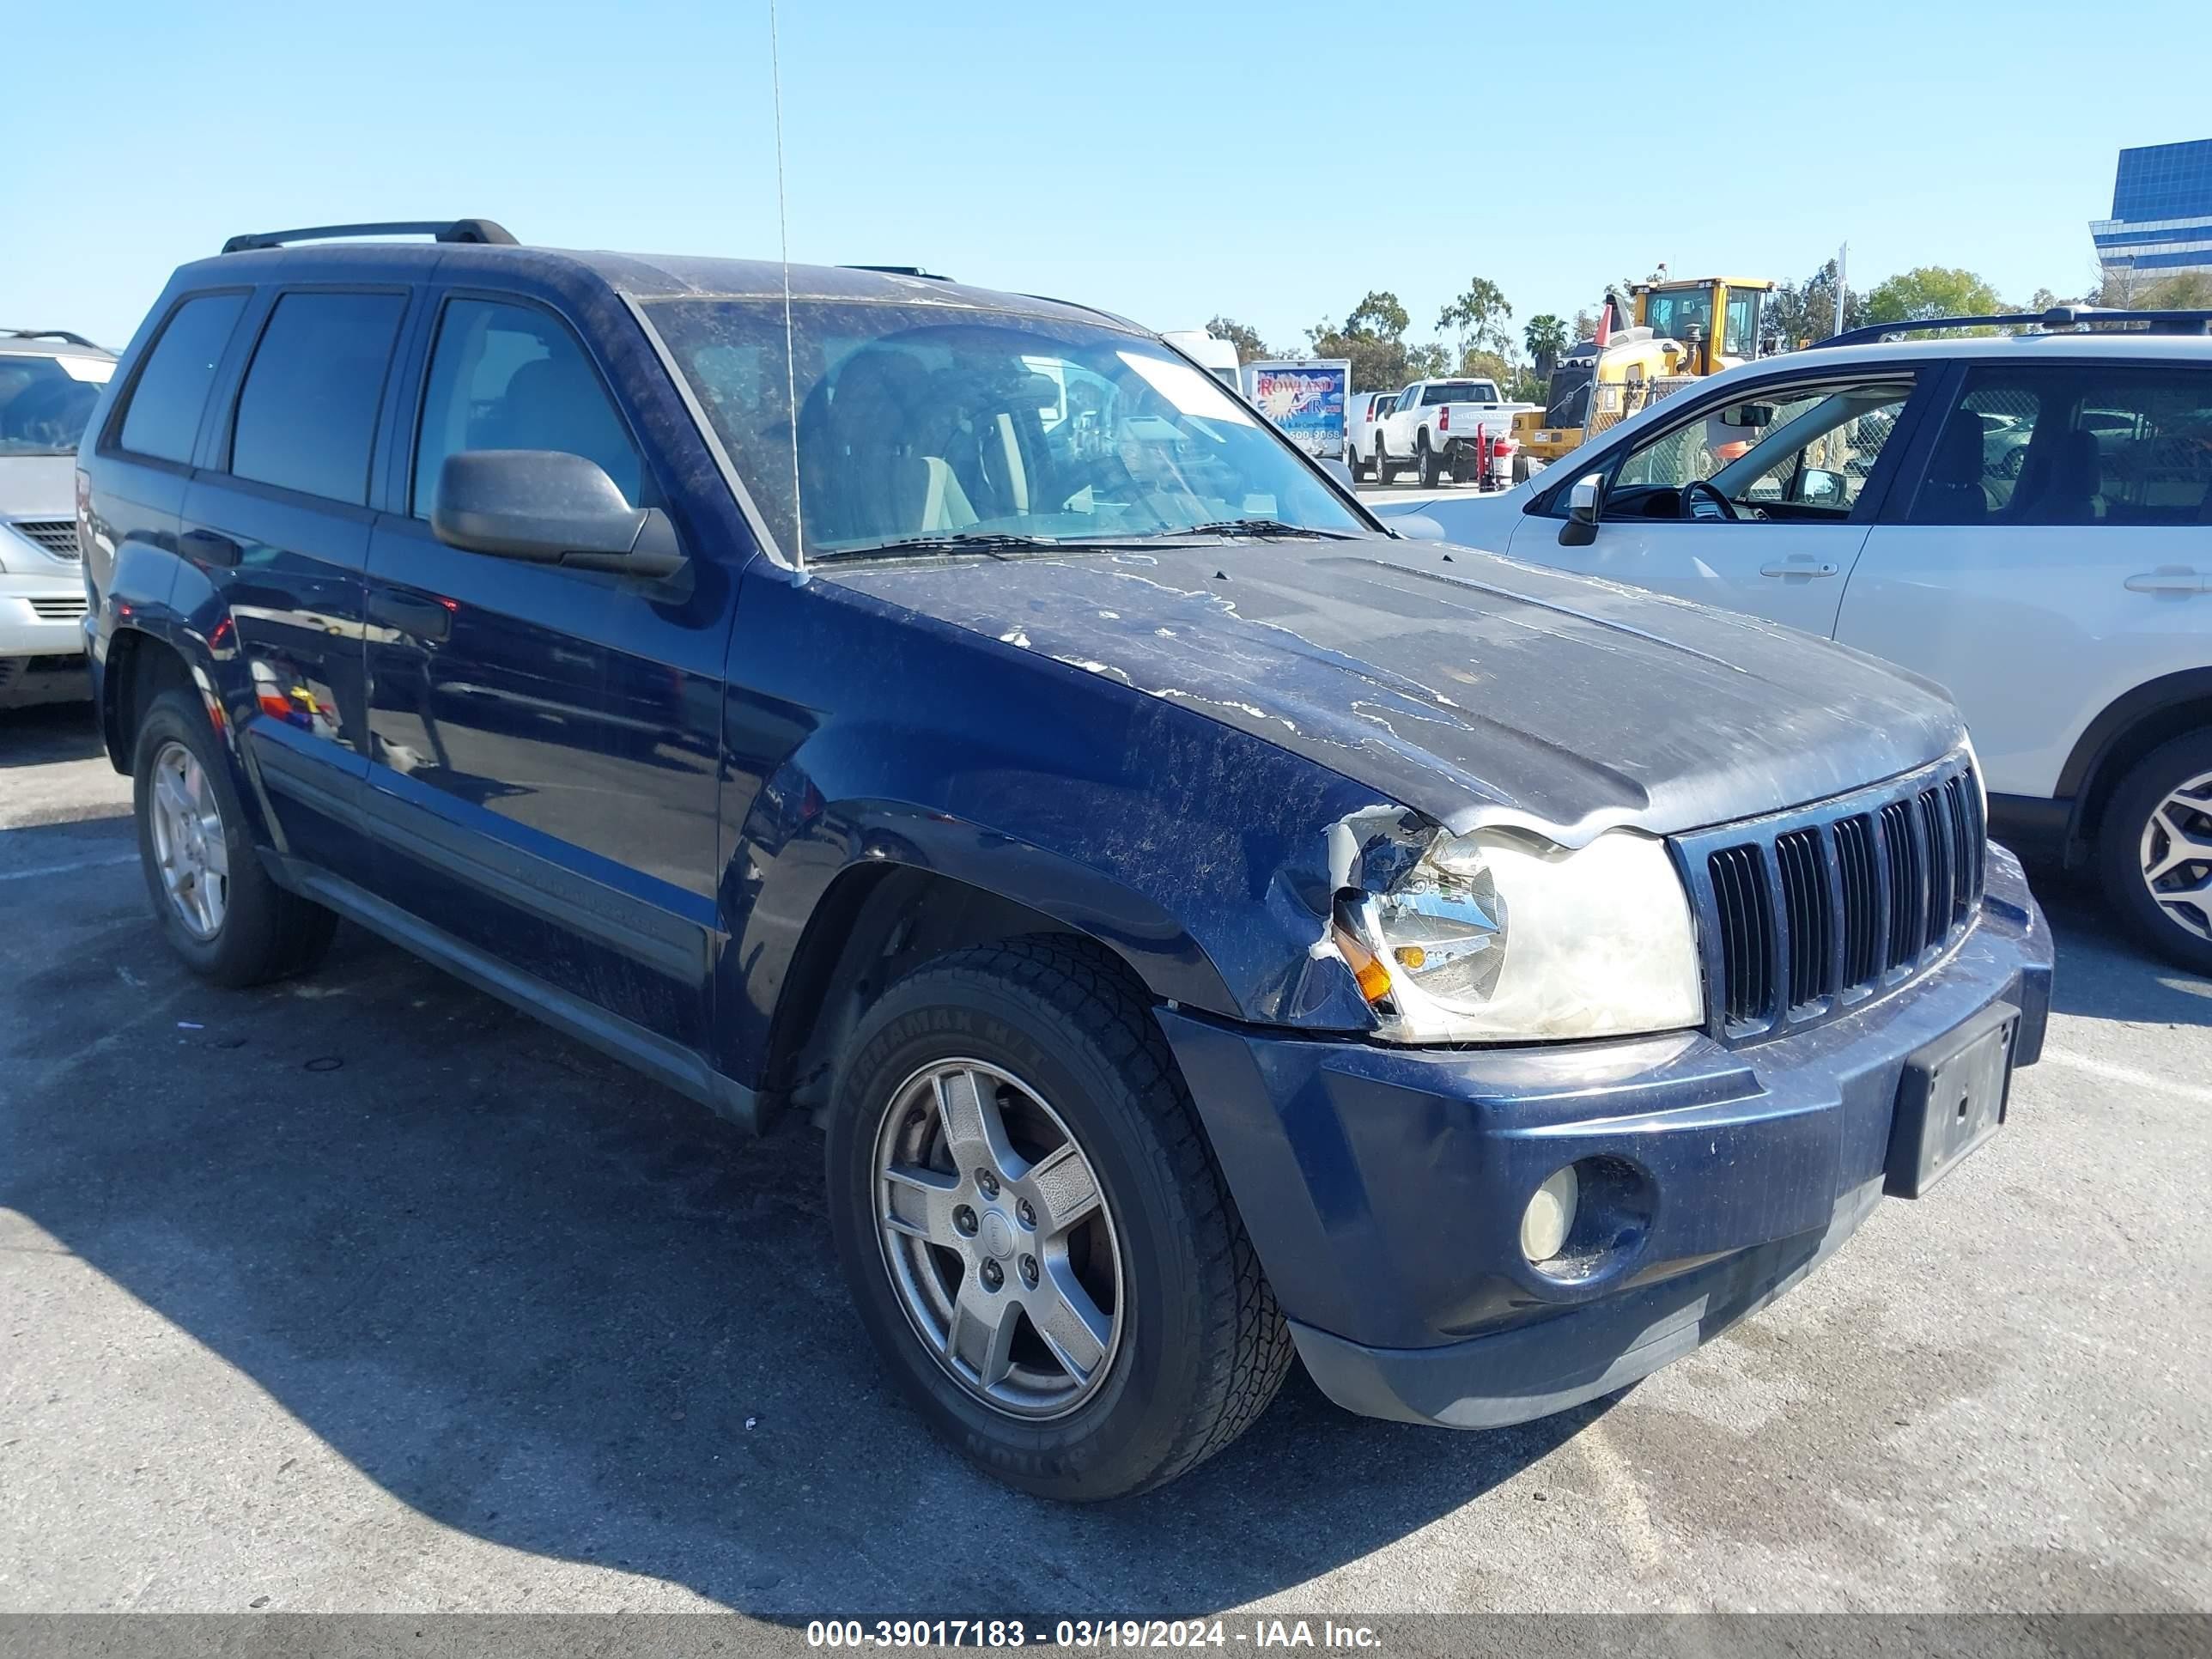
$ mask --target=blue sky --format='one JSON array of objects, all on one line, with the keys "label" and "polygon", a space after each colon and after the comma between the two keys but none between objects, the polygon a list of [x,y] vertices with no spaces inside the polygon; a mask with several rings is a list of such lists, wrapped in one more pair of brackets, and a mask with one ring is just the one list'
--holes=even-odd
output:
[{"label": "blue sky", "polygon": [[[801,261],[919,263],[972,283],[1080,299],[1170,329],[1225,311],[1285,347],[1377,286],[1399,293],[1423,336],[1439,307],[1478,273],[1500,283],[1521,319],[1592,303],[1606,282],[1650,270],[1801,278],[1848,239],[1854,287],[1917,263],[1969,265],[2011,297],[2082,291],[2094,277],[2087,221],[2106,211],[2119,147],[2212,136],[2203,80],[2203,3],[2136,3],[2115,23],[2075,5],[1528,5],[1231,3],[786,3],[781,19],[792,257]],[[119,345],[173,267],[242,229],[366,219],[483,214],[542,244],[774,256],[777,222],[765,3],[202,5],[97,1],[16,9],[0,173],[0,325],[71,327]]]}]

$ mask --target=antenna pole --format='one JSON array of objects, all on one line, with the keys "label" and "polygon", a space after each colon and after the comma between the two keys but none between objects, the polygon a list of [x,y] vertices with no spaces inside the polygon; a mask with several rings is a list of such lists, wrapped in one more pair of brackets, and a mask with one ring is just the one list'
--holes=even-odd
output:
[{"label": "antenna pole", "polygon": [[768,0],[771,46],[771,62],[779,222],[780,255],[782,269],[783,310],[787,350],[787,404],[790,427],[795,544],[792,550],[795,565],[803,574],[805,565],[802,495],[800,488],[799,412],[796,398],[792,295],[785,191],[784,149],[781,116],[779,44],[775,0]]}]

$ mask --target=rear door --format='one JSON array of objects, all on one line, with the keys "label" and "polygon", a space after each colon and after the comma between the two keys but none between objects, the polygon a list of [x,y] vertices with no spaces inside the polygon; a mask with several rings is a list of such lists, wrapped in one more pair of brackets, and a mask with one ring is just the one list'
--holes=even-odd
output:
[{"label": "rear door", "polygon": [[403,288],[297,288],[280,291],[264,313],[235,396],[209,437],[204,462],[185,493],[179,549],[220,599],[210,643],[219,659],[241,665],[252,690],[240,728],[247,757],[266,795],[276,848],[356,880],[366,872],[367,851],[358,821],[359,790],[368,766],[363,647],[364,568],[369,537],[368,485],[384,392],[410,294]]},{"label": "rear door", "polygon": [[608,1011],[678,1052],[704,1048],[708,965],[718,939],[720,684],[735,593],[732,571],[696,553],[687,580],[656,583],[468,553],[438,542],[428,524],[440,470],[447,454],[484,448],[566,450],[598,462],[635,505],[665,505],[661,488],[601,369],[576,331],[549,307],[515,296],[457,291],[442,296],[409,405],[408,467],[395,468],[391,508],[379,521],[369,555],[370,770],[368,799],[381,894],[430,925],[584,1004]]},{"label": "rear door", "polygon": [[2042,798],[2055,796],[2064,763],[2090,720],[2126,691],[2160,675],[2212,663],[2212,367],[2037,359],[1970,366],[1959,380],[1916,477],[1873,527],[1844,600],[1837,637],[1943,682],[1962,706],[1992,791]]},{"label": "rear door", "polygon": [[[1587,546],[1564,545],[1557,538],[1571,479],[1563,477],[1547,499],[1549,514],[1531,514],[1516,528],[1510,548],[1514,556],[1756,615],[1822,635],[1833,632],[1843,593],[1901,449],[1899,441],[1923,403],[1911,368],[1887,368],[1856,376],[1837,374],[1754,383],[1728,398],[1698,398],[1674,419],[1658,422],[1632,446],[1588,465],[1572,457],[1557,470],[1577,477],[1597,470],[1608,479],[1597,535]],[[1690,486],[1702,481],[1726,500],[1727,512]]]}]

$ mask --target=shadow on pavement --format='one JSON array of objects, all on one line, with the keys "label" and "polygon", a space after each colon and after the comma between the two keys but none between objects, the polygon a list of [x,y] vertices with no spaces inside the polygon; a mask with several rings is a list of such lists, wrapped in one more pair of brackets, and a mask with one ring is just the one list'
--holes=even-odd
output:
[{"label": "shadow on pavement", "polygon": [[2179,1025],[2212,1025],[2212,981],[2168,962],[2137,942],[2112,913],[2093,880],[2047,866],[2029,867],[2030,882],[2051,922],[2057,947],[2053,989],[2053,1012],[2098,1019]]},{"label": "shadow on pavement", "polygon": [[103,757],[105,752],[91,702],[47,705],[21,710],[0,710],[0,769]]},{"label": "shadow on pavement", "polygon": [[1336,1411],[1298,1374],[1252,1433],[1168,1491],[1091,1510],[1051,1506],[1000,1489],[940,1444],[893,1391],[850,1314],[822,1211],[819,1139],[795,1123],[759,1143],[351,928],[315,980],[234,994],[200,986],[156,950],[136,890],[71,924],[72,942],[0,989],[0,1144],[1,1200],[243,1374],[386,1492],[445,1525],[520,1550],[619,1565],[757,1613],[796,1618],[825,1610],[954,1616],[1024,1609],[1189,1616],[1290,1588],[1423,1527],[1543,1457],[1601,1412],[1601,1405],[1509,1431],[1461,1435],[1363,1420]]}]

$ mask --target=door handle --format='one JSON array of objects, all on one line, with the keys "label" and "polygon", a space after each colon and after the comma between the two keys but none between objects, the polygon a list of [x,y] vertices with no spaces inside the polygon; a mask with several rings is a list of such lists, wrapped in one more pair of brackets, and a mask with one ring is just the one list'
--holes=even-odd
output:
[{"label": "door handle", "polygon": [[1759,566],[1759,574],[1768,577],[1827,577],[1838,574],[1839,565],[1832,561],[1816,562],[1808,559],[1768,562]]},{"label": "door handle", "polygon": [[184,532],[179,538],[179,549],[183,556],[199,565],[233,568],[239,564],[241,554],[240,544],[231,538],[206,529],[194,528]]},{"label": "door handle", "polygon": [[2178,567],[2164,567],[2154,571],[2130,575],[2124,581],[2127,590],[2141,592],[2171,593],[2194,593],[2212,591],[2212,579],[2193,569]]},{"label": "door handle", "polygon": [[368,617],[371,623],[417,640],[443,642],[450,635],[452,614],[447,606],[435,600],[409,599],[381,592],[372,592],[367,602]]}]

